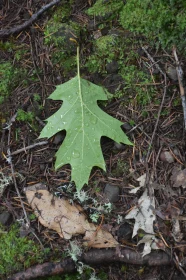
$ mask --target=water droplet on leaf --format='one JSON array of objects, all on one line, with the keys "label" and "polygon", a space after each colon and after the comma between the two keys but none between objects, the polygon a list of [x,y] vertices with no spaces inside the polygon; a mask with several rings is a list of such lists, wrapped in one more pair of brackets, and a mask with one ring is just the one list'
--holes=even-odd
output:
[{"label": "water droplet on leaf", "polygon": [[97,122],[97,118],[93,117],[95,118],[91,118],[91,122],[92,124],[96,124]]},{"label": "water droplet on leaf", "polygon": [[79,158],[80,156],[80,155],[79,151],[75,150],[74,150],[72,154],[72,157],[75,158]]}]

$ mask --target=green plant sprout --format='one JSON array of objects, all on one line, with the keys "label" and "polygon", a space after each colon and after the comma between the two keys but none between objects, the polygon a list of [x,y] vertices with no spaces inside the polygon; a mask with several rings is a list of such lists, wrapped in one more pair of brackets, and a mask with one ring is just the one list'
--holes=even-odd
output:
[{"label": "green plant sprout", "polygon": [[17,112],[17,116],[16,118],[18,121],[29,122],[33,121],[34,117],[34,114],[31,112],[25,112],[24,110],[20,109],[19,108]]}]

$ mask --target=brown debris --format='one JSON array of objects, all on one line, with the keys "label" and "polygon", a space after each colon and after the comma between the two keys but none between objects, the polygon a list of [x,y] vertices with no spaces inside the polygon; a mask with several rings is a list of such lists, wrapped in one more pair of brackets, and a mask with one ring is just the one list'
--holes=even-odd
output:
[{"label": "brown debris", "polygon": [[2,38],[7,37],[16,33],[18,33],[25,29],[29,26],[35,21],[37,20],[39,16],[45,12],[47,10],[53,6],[59,3],[62,0],[53,0],[52,2],[44,6],[36,13],[32,15],[30,19],[24,22],[24,23],[9,29],[6,29],[0,30],[0,38]]},{"label": "brown debris", "polygon": [[58,232],[61,237],[68,240],[75,236],[85,234],[84,238],[83,238],[85,242],[84,245],[90,247],[98,248],[102,248],[115,247],[118,243],[112,236],[110,233],[102,229],[97,230],[96,226],[88,221],[84,213],[83,208],[79,205],[74,203],[71,205],[67,199],[55,197],[45,189],[39,189],[33,186],[29,187],[25,191],[28,201],[33,209],[41,224],[45,226]]},{"label": "brown debris", "polygon": [[177,169],[179,168],[174,168],[173,172],[172,173],[171,180],[173,184],[173,187],[179,187],[183,186],[181,187],[186,188],[186,169],[182,170]]},{"label": "brown debris", "polygon": [[[162,252],[154,252],[144,257],[139,253],[126,248],[120,248],[120,256],[117,249],[106,249],[108,250],[103,249],[97,250],[99,249],[93,249],[83,254],[78,260],[92,266],[95,265],[115,263],[117,262],[130,264],[141,265],[155,266],[159,266],[172,265],[172,260],[166,253]],[[46,263],[39,265],[34,266],[30,268],[23,272],[20,272],[8,278],[8,280],[20,280],[24,279],[25,280],[34,279],[40,276],[50,276],[59,274],[63,274],[74,271],[75,267],[74,263],[70,258],[59,263]]]}]

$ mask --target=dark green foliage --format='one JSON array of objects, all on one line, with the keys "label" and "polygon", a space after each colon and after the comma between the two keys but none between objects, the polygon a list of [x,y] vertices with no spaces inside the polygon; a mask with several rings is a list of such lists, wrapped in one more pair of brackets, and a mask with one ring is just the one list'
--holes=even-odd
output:
[{"label": "dark green foliage", "polygon": [[32,112],[25,112],[24,110],[20,109],[19,108],[17,112],[17,116],[16,118],[18,121],[29,122],[33,121],[34,117],[34,113]]},{"label": "dark green foliage", "polygon": [[118,12],[119,12],[123,5],[123,0],[97,0],[93,7],[92,7],[87,10],[87,14],[91,16],[100,16],[105,18],[103,19],[110,19],[108,20],[115,18]]},{"label": "dark green foliage", "polygon": [[128,0],[124,6],[120,14],[120,22],[124,28],[134,32],[137,34],[141,34],[147,37],[149,44],[161,44],[165,48],[171,49],[174,44],[181,50],[183,50],[185,46],[186,28],[186,0],[180,0],[177,1],[173,0],[159,0],[155,1],[149,0]]},{"label": "dark green foliage", "polygon": [[18,73],[18,70],[13,67],[10,62],[5,62],[0,64],[0,104],[2,104],[7,97],[8,97],[10,93],[16,78],[15,78]]},{"label": "dark green foliage", "polygon": [[18,225],[13,225],[9,232],[6,232],[1,226],[0,229],[0,275],[3,276],[7,276],[14,273],[18,271],[20,271],[31,266],[32,265],[43,262],[46,256],[46,251],[40,248],[40,246],[36,244],[31,240],[25,237],[21,238],[20,236],[19,238],[19,229]]},{"label": "dark green foliage", "polygon": [[20,81],[24,81],[22,80],[26,77],[27,71],[21,68],[19,69],[9,62],[1,62],[0,65],[0,104],[1,104],[8,98],[11,93],[18,85]]}]

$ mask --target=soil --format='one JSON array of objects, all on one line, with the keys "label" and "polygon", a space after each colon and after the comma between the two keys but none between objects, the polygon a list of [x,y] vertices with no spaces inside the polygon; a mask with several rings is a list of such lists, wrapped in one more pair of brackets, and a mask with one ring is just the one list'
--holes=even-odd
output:
[{"label": "soil", "polygon": [[[70,19],[84,28],[83,35],[79,37],[80,50],[80,58],[82,65],[82,76],[95,84],[106,87],[113,96],[108,102],[100,105],[104,111],[123,122],[122,128],[132,142],[134,146],[119,145],[104,136],[101,140],[101,145],[106,164],[106,172],[94,167],[91,174],[88,186],[83,187],[90,197],[95,199],[102,205],[111,201],[114,205],[111,213],[104,213],[104,220],[100,217],[97,222],[97,226],[104,224],[123,247],[142,252],[144,244],[136,245],[145,233],[141,231],[132,239],[134,220],[125,220],[126,214],[138,204],[138,200],[142,194],[142,189],[133,195],[129,191],[139,185],[138,178],[146,172],[149,178],[153,175],[153,190],[156,202],[154,231],[164,246],[164,250],[173,259],[175,264],[164,266],[132,265],[132,259],[130,264],[111,263],[107,266],[104,262],[94,266],[96,272],[103,270],[107,275],[107,279],[171,279],[186,279],[184,269],[180,264],[185,262],[186,225],[185,220],[185,190],[183,182],[174,186],[174,178],[171,177],[176,166],[180,171],[184,169],[186,161],[185,156],[185,132],[182,107],[179,97],[179,84],[176,78],[171,76],[166,70],[166,63],[175,64],[173,55],[163,50],[157,51],[151,47],[147,48],[152,58],[159,63],[166,77],[166,82],[157,67],[151,74],[154,78],[153,86],[157,89],[155,99],[145,105],[145,111],[133,95],[132,89],[125,92],[125,80],[119,72],[118,62],[114,60],[105,65],[105,73],[91,72],[83,64],[92,51],[92,41],[98,36],[103,36],[113,30],[122,29],[117,20],[111,20],[101,31],[97,26],[98,18],[94,20],[84,12],[89,8],[93,1],[75,0],[71,10]],[[0,106],[0,119],[2,127],[0,131],[0,172],[11,180],[2,191],[0,198],[0,222],[8,227],[17,220],[23,219],[26,224],[25,215],[18,195],[26,205],[26,210],[28,217],[33,211],[27,203],[24,191],[25,187],[40,183],[45,184],[50,192],[60,194],[72,200],[75,187],[72,183],[73,192],[69,193],[65,187],[71,184],[71,170],[69,165],[64,166],[57,171],[54,170],[55,155],[66,134],[61,132],[41,145],[36,144],[42,141],[38,137],[44,125],[44,120],[62,106],[60,102],[46,99],[54,90],[56,85],[66,82],[75,75],[74,65],[68,71],[52,61],[52,53],[59,51],[54,45],[45,45],[45,37],[44,30],[57,8],[64,6],[62,2],[44,13],[33,23],[29,27],[14,35],[2,38],[1,46],[6,43],[11,44],[9,49],[0,48],[0,62],[10,61],[22,71],[11,86],[11,93]],[[30,1],[0,1],[0,17],[1,29],[10,29],[25,22],[30,16],[41,8],[41,2],[36,0]],[[61,252],[69,246],[69,241],[62,240],[57,233],[38,224],[37,219],[32,219],[30,225],[41,242],[52,249],[53,255],[47,261],[56,260],[55,251],[60,248]],[[147,71],[142,61],[153,63],[139,45],[135,48],[139,56],[135,62],[142,70]],[[23,121],[16,118],[19,109],[34,113],[34,117],[30,120]],[[82,204],[88,217],[93,212],[92,205],[87,202]],[[17,61],[15,53],[24,44],[25,54]],[[63,28],[56,36],[64,35],[67,40],[69,36]],[[179,228],[175,233],[173,225],[174,220],[178,220]],[[123,94],[119,97],[115,96],[119,85]],[[184,60],[181,56],[181,64],[184,70],[186,65]],[[144,95],[148,94],[148,84],[144,90]],[[162,109],[161,104],[166,90],[166,94]],[[111,185],[114,189],[113,194],[108,189]],[[51,1],[45,0],[42,5],[47,5]],[[81,243],[81,236],[74,239]],[[122,222],[118,224],[118,217],[122,217]],[[137,88],[140,81],[134,81]],[[177,97],[178,105],[173,104]],[[73,55],[74,49],[68,49]],[[35,94],[39,94],[39,99],[35,98]],[[8,158],[10,152],[12,164]],[[28,234],[28,238],[34,238]],[[147,180],[148,186],[151,182]]]}]

